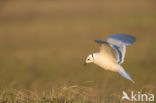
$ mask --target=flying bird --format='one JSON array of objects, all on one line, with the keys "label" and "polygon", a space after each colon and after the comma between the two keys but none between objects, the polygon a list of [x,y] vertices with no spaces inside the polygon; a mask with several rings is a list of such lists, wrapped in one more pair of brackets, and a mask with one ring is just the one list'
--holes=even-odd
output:
[{"label": "flying bird", "polygon": [[107,40],[106,41],[102,40],[95,40],[95,42],[99,44],[100,48],[100,51],[95,53],[89,54],[87,58],[86,57],[86,61],[85,64],[89,63],[93,63],[105,69],[106,70],[111,70],[109,71],[117,72],[122,76],[127,79],[133,82],[134,83],[133,79],[131,77],[124,69],[121,65],[124,61],[124,59],[126,51],[126,46],[132,45],[136,40],[137,39],[133,36],[126,34],[114,34],[110,36],[109,36]]}]

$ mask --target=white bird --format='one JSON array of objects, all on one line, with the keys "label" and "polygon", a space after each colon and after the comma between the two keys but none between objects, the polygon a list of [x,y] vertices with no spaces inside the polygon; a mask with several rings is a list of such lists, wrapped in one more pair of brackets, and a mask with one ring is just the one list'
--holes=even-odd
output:
[{"label": "white bird", "polygon": [[89,54],[89,55],[86,59],[86,60],[85,64],[89,63],[93,63],[105,69],[105,70],[109,70],[115,72],[119,72],[120,75],[129,80],[133,82],[134,84],[134,82],[131,77],[124,69],[120,64],[124,62],[124,59],[126,51],[126,46],[131,45],[136,41],[136,38],[130,35],[124,34],[116,34],[109,36],[110,37],[106,40],[108,41],[99,40],[95,40],[95,42],[97,42],[100,46],[100,51],[95,53]]}]

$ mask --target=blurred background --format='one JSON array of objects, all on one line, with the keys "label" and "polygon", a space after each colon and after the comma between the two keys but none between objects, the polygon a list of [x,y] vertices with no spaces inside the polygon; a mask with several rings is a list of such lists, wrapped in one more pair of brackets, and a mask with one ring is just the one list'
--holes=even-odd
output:
[{"label": "blurred background", "polygon": [[147,87],[151,88],[156,86],[156,45],[155,47],[156,39],[156,0],[98,0],[65,0],[67,1],[59,0],[1,0],[0,3],[0,88],[2,88],[15,83],[17,87],[33,90],[38,90],[66,84],[90,85],[102,91],[119,89],[119,91],[128,88],[136,88],[131,82],[123,78],[117,73],[106,71],[95,65],[91,64],[84,66],[83,65],[88,54],[99,51],[98,46],[94,41],[96,39],[106,40],[111,34],[124,33],[133,35],[137,38],[137,42],[132,46],[128,47],[124,64],[123,65],[126,70],[132,77],[136,83],[137,87],[141,88],[143,87]]}]

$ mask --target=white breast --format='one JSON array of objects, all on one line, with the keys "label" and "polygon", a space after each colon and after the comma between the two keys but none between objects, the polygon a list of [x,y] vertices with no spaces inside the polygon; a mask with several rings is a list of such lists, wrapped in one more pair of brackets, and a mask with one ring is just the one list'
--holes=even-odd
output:
[{"label": "white breast", "polygon": [[116,72],[118,67],[120,66],[118,64],[113,62],[111,58],[108,56],[103,56],[99,55],[97,56],[96,57],[94,63],[98,65],[106,70],[108,70]]}]

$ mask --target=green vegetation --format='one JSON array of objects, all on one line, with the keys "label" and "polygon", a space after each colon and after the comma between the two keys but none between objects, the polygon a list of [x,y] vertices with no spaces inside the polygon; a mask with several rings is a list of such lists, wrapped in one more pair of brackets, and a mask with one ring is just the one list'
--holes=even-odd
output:
[{"label": "green vegetation", "polygon": [[[155,43],[156,37],[155,33],[156,21],[156,2],[153,0],[148,0],[138,1],[134,0],[128,1],[124,1],[120,0],[116,1],[111,0],[107,1],[92,1],[88,0],[84,1],[61,1],[38,0],[40,1],[32,0],[1,0],[0,3],[0,103],[120,103],[123,90],[127,92],[134,91],[138,91],[146,93],[152,93],[156,94],[156,74],[155,76],[156,70],[156,52]],[[136,85],[123,78],[117,73],[106,71],[95,65],[91,64],[87,66],[83,66],[86,56],[90,53],[98,51],[98,45],[92,40],[97,39],[105,39],[110,35],[117,33],[125,33],[133,35],[137,38],[137,42],[132,46],[127,48],[127,51],[125,61],[123,65],[126,70],[132,77],[136,84]],[[130,102],[125,100],[121,103],[128,103]]]}]

